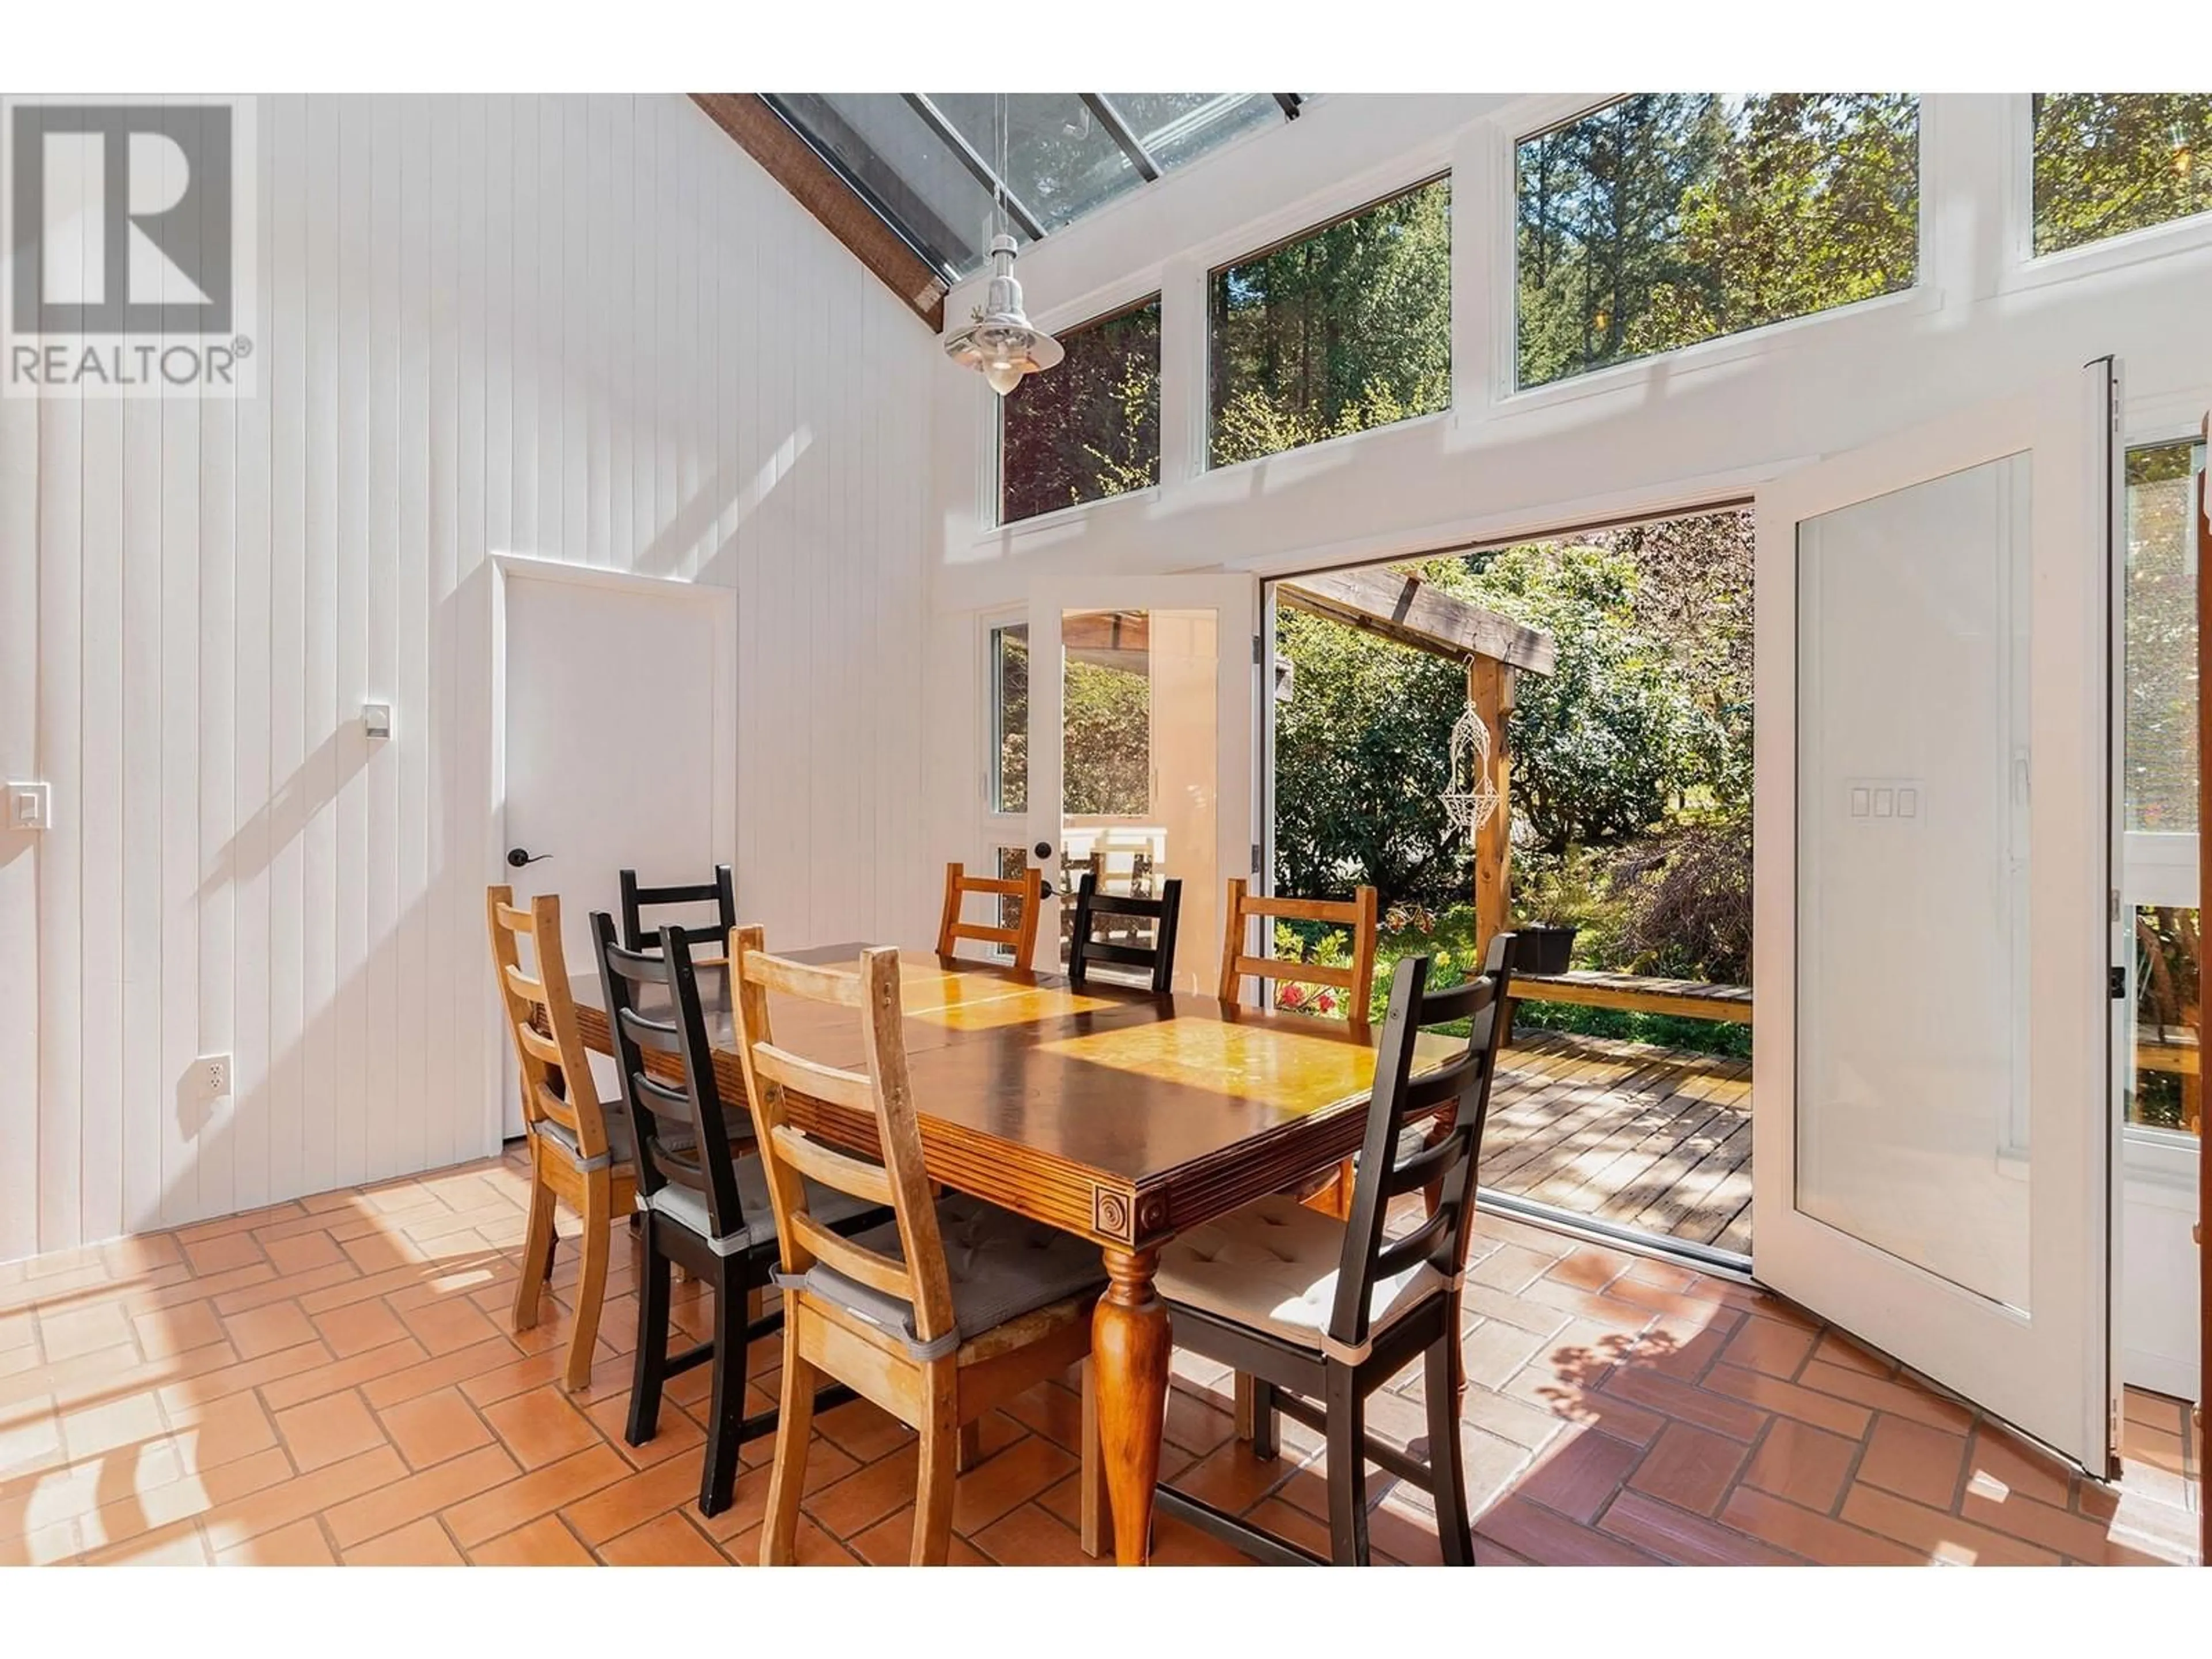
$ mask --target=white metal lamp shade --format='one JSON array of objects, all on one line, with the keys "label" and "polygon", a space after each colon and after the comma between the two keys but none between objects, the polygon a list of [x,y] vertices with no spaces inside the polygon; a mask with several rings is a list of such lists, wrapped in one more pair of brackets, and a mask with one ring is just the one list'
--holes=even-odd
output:
[{"label": "white metal lamp shade", "polygon": [[1017,249],[1012,237],[1002,234],[993,239],[989,252],[994,266],[984,303],[969,325],[945,341],[946,354],[957,363],[978,369],[999,396],[1008,394],[1026,374],[1051,368],[1063,360],[1063,348],[1051,336],[1030,324],[1023,308],[1021,286],[1012,272]]}]

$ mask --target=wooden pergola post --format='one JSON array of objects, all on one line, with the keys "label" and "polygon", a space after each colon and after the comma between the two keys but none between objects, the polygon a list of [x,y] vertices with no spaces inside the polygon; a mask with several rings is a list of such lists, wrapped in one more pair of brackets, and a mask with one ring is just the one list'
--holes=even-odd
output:
[{"label": "wooden pergola post", "polygon": [[1506,925],[1510,851],[1510,769],[1506,740],[1507,719],[1513,707],[1516,670],[1494,657],[1474,655],[1468,659],[1468,696],[1489,733],[1489,778],[1497,793],[1497,805],[1486,823],[1475,833],[1474,855],[1474,944],[1479,961],[1491,941]]}]

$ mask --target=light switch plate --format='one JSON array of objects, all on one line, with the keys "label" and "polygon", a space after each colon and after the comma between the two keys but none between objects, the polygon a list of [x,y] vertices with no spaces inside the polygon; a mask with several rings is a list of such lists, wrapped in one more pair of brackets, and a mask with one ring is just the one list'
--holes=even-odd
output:
[{"label": "light switch plate", "polygon": [[43,781],[11,781],[7,784],[7,805],[6,827],[23,830],[45,830],[52,827],[51,785]]}]

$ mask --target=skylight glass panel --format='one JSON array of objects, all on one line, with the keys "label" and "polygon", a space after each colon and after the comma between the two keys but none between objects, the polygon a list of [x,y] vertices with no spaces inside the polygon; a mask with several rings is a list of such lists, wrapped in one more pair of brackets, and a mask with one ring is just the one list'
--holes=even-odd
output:
[{"label": "skylight glass panel", "polygon": [[1279,125],[1285,116],[1273,94],[1106,94],[1141,140],[1146,150],[1163,168],[1172,167],[1259,127]]},{"label": "skylight glass panel", "polygon": [[1023,244],[1059,229],[1244,132],[1286,121],[1302,95],[1263,94],[769,94],[767,100],[902,239],[950,281],[965,279],[984,265],[990,239],[1001,228]]},{"label": "skylight glass panel", "polygon": [[[1006,95],[1005,180],[1011,192],[1049,232],[1144,182],[1130,159],[1079,94]],[[1000,98],[989,94],[933,94],[927,96],[996,173],[1002,151],[998,131]]]}]

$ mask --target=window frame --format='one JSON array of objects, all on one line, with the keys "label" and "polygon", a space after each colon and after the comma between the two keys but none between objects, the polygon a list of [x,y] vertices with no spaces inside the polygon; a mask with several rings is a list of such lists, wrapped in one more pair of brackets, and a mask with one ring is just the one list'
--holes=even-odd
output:
[{"label": "window frame", "polygon": [[2033,289],[2116,270],[2142,262],[2185,255],[2212,246],[2212,210],[2050,253],[2038,254],[2034,248],[2034,149],[2033,93],[2009,94],[2003,100],[2003,201],[2007,254],[1998,282],[1999,293]]},{"label": "window frame", "polygon": [[1486,198],[1480,206],[1484,224],[1504,228],[1493,239],[1485,272],[1489,299],[1482,320],[1488,335],[1489,416],[1532,412],[1595,395],[1643,396],[1658,381],[1711,372],[1753,356],[1832,344],[1840,338],[1899,332],[1942,307],[1943,290],[1931,282],[1938,230],[1929,181],[1942,179],[1952,158],[1948,100],[1918,94],[1917,246],[1914,282],[1905,289],[1738,331],[1524,388],[1518,384],[1518,147],[1528,140],[1557,130],[1637,94],[1619,90],[1601,94],[1572,94],[1504,111],[1485,122],[1479,168]]},{"label": "window frame", "polygon": [[978,786],[979,810],[990,834],[995,836],[1004,825],[1017,825],[1025,833],[1028,805],[1010,811],[1000,807],[999,787],[1002,735],[999,696],[998,639],[1004,631],[1017,627],[1026,629],[1030,621],[1027,606],[1017,605],[975,614],[976,659],[979,665],[980,715],[978,751],[981,764]]},{"label": "window frame", "polygon": [[[976,764],[973,813],[967,831],[972,848],[961,861],[972,871],[994,876],[1000,872],[999,854],[1003,848],[1018,851],[1025,865],[1030,861],[1027,809],[1011,812],[1000,811],[996,791],[1000,712],[997,699],[997,662],[994,647],[1000,629],[1028,626],[1030,619],[1027,605],[1015,605],[975,612],[971,660],[976,667],[978,694],[972,727]],[[1004,947],[993,947],[993,960],[1011,960],[1011,953]]]},{"label": "window frame", "polygon": [[[1273,236],[1237,254],[1219,256],[1208,250],[1198,264],[1197,301],[1200,350],[1189,405],[1195,410],[1194,476],[1204,477],[1319,452],[1379,432],[1400,430],[1455,416],[1460,408],[1463,338],[1461,328],[1462,246],[1459,173],[1454,158],[1448,158],[1413,179],[1364,198],[1321,219]],[[1265,258],[1441,181],[1450,192],[1451,236],[1446,261],[1448,382],[1447,397],[1440,408],[1376,427],[1366,428],[1246,459],[1217,465],[1212,459],[1214,342],[1212,303],[1215,278],[1233,267]]]},{"label": "window frame", "polygon": [[1057,522],[1066,517],[1112,502],[1155,497],[1166,479],[1168,381],[1168,306],[1164,283],[1158,283],[1135,297],[1072,323],[1051,322],[1046,328],[1060,341],[1082,331],[1110,323],[1156,304],[1160,309],[1158,377],[1160,404],[1160,434],[1153,483],[1138,489],[1101,496],[1013,520],[1005,517],[1006,400],[994,394],[991,399],[990,441],[988,446],[986,533],[1019,533],[1030,526]]}]

